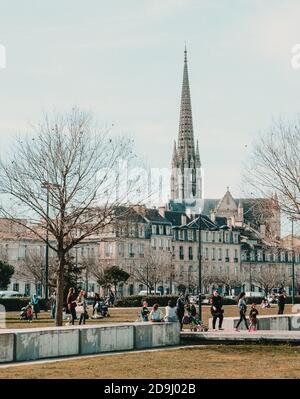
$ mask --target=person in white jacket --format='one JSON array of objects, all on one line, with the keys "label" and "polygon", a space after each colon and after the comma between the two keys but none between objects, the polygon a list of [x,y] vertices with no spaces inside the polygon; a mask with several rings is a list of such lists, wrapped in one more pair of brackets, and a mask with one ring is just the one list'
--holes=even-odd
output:
[{"label": "person in white jacket", "polygon": [[177,312],[176,312],[177,310],[172,301],[170,300],[169,299],[168,304],[165,309],[166,311],[165,318],[164,318],[166,322],[178,322]]}]

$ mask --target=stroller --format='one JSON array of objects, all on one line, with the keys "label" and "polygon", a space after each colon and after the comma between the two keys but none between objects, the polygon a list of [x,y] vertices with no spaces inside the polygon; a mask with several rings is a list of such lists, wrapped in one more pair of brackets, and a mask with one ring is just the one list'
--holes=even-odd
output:
[{"label": "stroller", "polygon": [[207,330],[204,325],[204,324],[200,319],[198,314],[194,315],[196,316],[191,316],[190,314],[189,321],[189,327],[191,331],[197,332],[202,332],[207,331]]},{"label": "stroller", "polygon": [[108,311],[108,307],[104,301],[105,300],[99,299],[101,300],[97,301],[94,307],[94,313],[92,317],[94,319],[99,319],[105,317],[109,317],[110,315]]},{"label": "stroller", "polygon": [[22,307],[20,313],[20,320],[27,320],[27,311],[26,307]]}]

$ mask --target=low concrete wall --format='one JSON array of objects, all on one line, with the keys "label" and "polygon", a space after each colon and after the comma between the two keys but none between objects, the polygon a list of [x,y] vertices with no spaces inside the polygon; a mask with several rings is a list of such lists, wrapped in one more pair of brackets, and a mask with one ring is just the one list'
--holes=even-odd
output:
[{"label": "low concrete wall", "polygon": [[173,345],[180,345],[180,325],[177,321],[173,323],[134,323],[135,333],[135,348],[138,349],[157,347]]},{"label": "low concrete wall", "polygon": [[[266,315],[257,317],[257,330],[265,330],[288,331],[292,330],[295,331],[300,331],[300,315],[290,314],[284,315]],[[240,317],[225,317],[223,320],[223,328],[226,330],[233,330],[236,326]],[[244,330],[246,329],[244,321],[242,322],[239,327],[240,330]],[[212,329],[212,317],[209,320],[209,328]],[[248,323],[249,325],[249,320],[247,316]]]},{"label": "low concrete wall", "polygon": [[180,327],[179,323],[133,323],[121,324],[111,324],[78,326],[24,329],[0,331],[0,362],[25,361],[57,357],[71,356],[102,353],[104,352],[123,351],[146,348],[177,345],[180,343]]},{"label": "low concrete wall", "polygon": [[1,333],[0,336],[0,363],[5,362],[9,362],[13,361],[14,355],[14,335],[11,333]]},{"label": "low concrete wall", "polygon": [[15,360],[18,361],[32,360],[73,355],[77,355],[79,352],[79,330],[74,328],[68,329],[54,329],[50,328],[48,329],[43,329],[39,330],[33,329],[26,329],[25,331],[19,330],[14,332],[15,340]]}]

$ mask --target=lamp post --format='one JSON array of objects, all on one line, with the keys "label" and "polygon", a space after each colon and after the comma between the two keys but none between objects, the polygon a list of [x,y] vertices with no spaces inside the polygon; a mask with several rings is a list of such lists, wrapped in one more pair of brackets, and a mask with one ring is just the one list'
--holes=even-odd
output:
[{"label": "lamp post", "polygon": [[202,241],[201,234],[202,230],[201,227],[202,221],[201,208],[199,211],[199,216],[198,220],[199,224],[198,229],[198,276],[199,296],[199,318],[201,322],[202,320],[202,292],[201,294],[202,288]]},{"label": "lamp post", "polygon": [[45,261],[45,298],[46,302],[48,301],[49,291],[49,281],[48,283],[49,275],[49,216],[50,200],[50,196],[49,189],[52,188],[60,188],[61,186],[57,184],[53,184],[47,181],[45,181],[41,184],[41,188],[45,188],[47,190],[46,207],[46,216],[47,220],[46,231],[46,240]]},{"label": "lamp post", "polygon": [[292,226],[291,224],[292,228],[292,303],[294,306],[295,302],[295,259],[294,242],[294,219],[293,217],[291,218]]}]

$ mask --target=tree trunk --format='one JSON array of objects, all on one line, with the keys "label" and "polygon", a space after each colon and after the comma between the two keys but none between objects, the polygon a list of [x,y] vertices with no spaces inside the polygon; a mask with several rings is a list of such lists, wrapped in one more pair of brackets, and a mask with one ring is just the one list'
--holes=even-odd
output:
[{"label": "tree trunk", "polygon": [[62,326],[63,322],[63,316],[64,294],[64,274],[65,260],[65,256],[64,252],[60,252],[62,253],[59,253],[59,262],[57,280],[57,286],[56,305],[56,309],[55,322],[56,326]]}]

